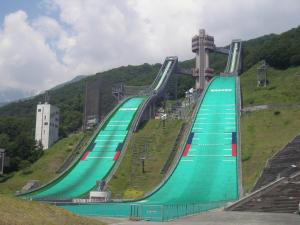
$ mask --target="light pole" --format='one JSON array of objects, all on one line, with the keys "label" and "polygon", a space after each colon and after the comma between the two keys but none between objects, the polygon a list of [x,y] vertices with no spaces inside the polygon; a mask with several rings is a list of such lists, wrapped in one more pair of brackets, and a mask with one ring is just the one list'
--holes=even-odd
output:
[{"label": "light pole", "polygon": [[140,159],[142,164],[142,172],[144,175],[145,171],[145,157],[141,157]]},{"label": "light pole", "polygon": [[4,170],[4,166],[5,154],[5,150],[4,149],[0,149],[0,175],[2,175]]}]

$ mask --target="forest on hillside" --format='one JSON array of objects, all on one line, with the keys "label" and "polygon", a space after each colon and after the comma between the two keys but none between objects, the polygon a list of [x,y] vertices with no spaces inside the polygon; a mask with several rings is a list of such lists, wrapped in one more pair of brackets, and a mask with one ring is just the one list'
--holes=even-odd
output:
[{"label": "forest on hillside", "polygon": [[[126,85],[139,86],[148,85],[152,82],[160,68],[161,64],[150,65],[146,63],[138,66],[124,66],[89,76],[81,80],[61,87],[48,90],[48,94],[50,97],[50,103],[60,107],[60,137],[64,137],[71,133],[80,129],[82,125],[83,108],[85,84],[87,82],[93,82],[93,80],[100,79],[102,100],[101,106],[103,115],[107,114],[115,105],[116,101],[111,94],[111,89],[114,85],[122,83]],[[14,171],[25,168],[40,157],[42,154],[41,148],[35,144],[34,138],[35,120],[35,112],[37,103],[43,101],[44,95],[38,95],[33,98],[16,102],[0,107],[0,148],[6,149],[7,153],[11,160],[11,165],[7,172]],[[300,27],[288,31],[279,35],[272,34],[263,36],[258,38],[243,42],[243,69],[246,70],[261,60],[266,60],[269,65],[276,68],[283,69],[292,66],[300,65]],[[216,72],[220,72],[225,68],[227,56],[212,53],[210,56],[211,66]],[[187,89],[193,86],[194,82],[192,77],[184,76],[178,76],[178,97],[182,97]],[[179,62],[179,67],[188,69],[193,67],[194,63],[194,59]]]}]

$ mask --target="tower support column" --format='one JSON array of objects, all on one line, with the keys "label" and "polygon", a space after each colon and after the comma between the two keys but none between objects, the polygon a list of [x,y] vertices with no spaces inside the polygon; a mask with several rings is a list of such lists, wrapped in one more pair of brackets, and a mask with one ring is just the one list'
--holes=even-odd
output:
[{"label": "tower support column", "polygon": [[209,53],[215,49],[214,38],[214,37],[205,34],[205,30],[204,29],[200,29],[199,31],[199,35],[195,35],[192,39],[192,50],[196,55],[196,64],[194,69],[193,70],[193,75],[195,78],[195,87],[198,91],[202,92],[205,87],[210,79],[211,79],[213,75],[213,71],[214,70],[209,67]]}]

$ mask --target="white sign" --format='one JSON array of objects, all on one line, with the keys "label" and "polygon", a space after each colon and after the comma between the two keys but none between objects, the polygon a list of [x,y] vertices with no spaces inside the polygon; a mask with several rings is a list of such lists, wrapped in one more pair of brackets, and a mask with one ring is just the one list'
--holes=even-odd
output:
[{"label": "white sign", "polygon": [[211,92],[232,92],[232,89],[211,89]]}]

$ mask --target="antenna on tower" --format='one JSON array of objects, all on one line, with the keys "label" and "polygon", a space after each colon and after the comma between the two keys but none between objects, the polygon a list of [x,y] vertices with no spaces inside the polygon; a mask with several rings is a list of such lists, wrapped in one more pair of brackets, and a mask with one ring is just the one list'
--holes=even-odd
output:
[{"label": "antenna on tower", "polygon": [[46,91],[44,97],[44,101],[45,103],[49,103],[50,99],[49,93],[50,92]]}]

